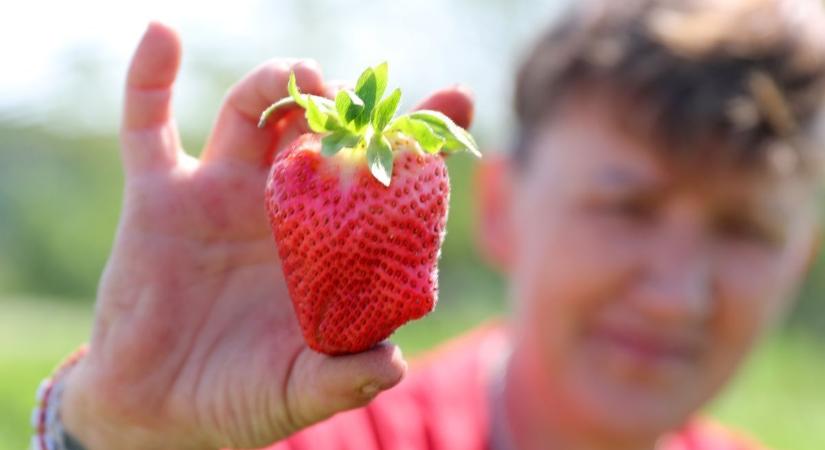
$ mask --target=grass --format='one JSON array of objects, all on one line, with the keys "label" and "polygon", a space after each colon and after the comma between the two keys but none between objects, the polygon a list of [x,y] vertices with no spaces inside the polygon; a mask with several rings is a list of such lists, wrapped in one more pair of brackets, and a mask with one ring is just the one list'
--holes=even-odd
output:
[{"label": "grass", "polygon": [[[737,380],[710,409],[711,414],[723,422],[745,431],[772,448],[790,450],[825,450],[825,359],[822,355],[825,345],[801,334],[785,333],[770,339],[751,360]],[[0,450],[18,450],[25,447],[29,438],[29,416],[35,391],[40,380],[49,373],[55,364],[87,337],[90,323],[91,306],[49,301],[0,300],[0,441]],[[500,309],[495,303],[459,303],[474,306],[444,305],[439,312],[400,330],[394,338],[408,355],[414,355],[484,320]]]}]

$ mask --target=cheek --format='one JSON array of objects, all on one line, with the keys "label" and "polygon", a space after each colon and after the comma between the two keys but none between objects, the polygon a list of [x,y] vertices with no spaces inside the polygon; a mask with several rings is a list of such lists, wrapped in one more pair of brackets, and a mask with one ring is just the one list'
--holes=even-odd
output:
[{"label": "cheek", "polygon": [[519,222],[516,245],[517,253],[511,279],[512,296],[516,301],[517,316],[525,333],[529,331],[531,340],[542,347],[542,356],[552,366],[562,365],[576,354],[581,335],[603,306],[615,299],[631,276],[637,264],[638,246],[632,236],[619,236],[609,233],[576,212],[552,205],[546,209],[532,207],[531,211],[556,211],[556,213]]},{"label": "cheek", "polygon": [[793,297],[793,287],[800,276],[790,252],[778,254],[752,249],[728,248],[720,251],[717,257],[715,311],[712,327],[717,341],[724,346],[744,353],[754,341],[780,319],[787,308],[791,305]]}]

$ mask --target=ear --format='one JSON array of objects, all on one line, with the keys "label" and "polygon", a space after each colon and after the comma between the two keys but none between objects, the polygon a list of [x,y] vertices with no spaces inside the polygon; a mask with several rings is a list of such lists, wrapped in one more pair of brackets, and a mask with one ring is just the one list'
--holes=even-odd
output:
[{"label": "ear", "polygon": [[487,152],[483,160],[479,163],[474,182],[476,195],[476,239],[480,252],[487,262],[500,271],[505,272],[509,270],[513,254],[512,230],[510,229],[511,199],[512,190],[511,161],[504,155]]}]

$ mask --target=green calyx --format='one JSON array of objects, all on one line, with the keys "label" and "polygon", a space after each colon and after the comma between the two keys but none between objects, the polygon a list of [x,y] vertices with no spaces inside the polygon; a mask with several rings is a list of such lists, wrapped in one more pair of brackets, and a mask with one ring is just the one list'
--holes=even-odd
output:
[{"label": "green calyx", "polygon": [[323,97],[301,93],[298,89],[294,73],[290,75],[288,86],[289,96],[272,104],[261,116],[259,127],[263,128],[272,114],[286,107],[299,106],[305,110],[308,124],[311,130],[322,135],[322,155],[330,157],[346,148],[364,151],[372,175],[385,186],[390,186],[394,159],[390,138],[400,134],[415,140],[423,151],[432,154],[442,152],[448,154],[467,151],[476,156],[482,157],[477,144],[469,132],[455,124],[449,117],[437,111],[421,110],[395,117],[401,98],[401,90],[395,89],[385,98],[388,76],[388,64],[384,63],[367,69],[358,78],[355,88],[339,91],[334,100]]}]

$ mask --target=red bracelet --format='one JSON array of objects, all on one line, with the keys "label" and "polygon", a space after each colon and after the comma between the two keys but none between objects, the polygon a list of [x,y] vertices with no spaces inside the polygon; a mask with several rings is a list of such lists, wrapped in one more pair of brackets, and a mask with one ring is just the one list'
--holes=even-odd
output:
[{"label": "red bracelet", "polygon": [[32,425],[34,429],[34,434],[31,444],[31,450],[64,450],[68,448],[66,442],[65,435],[59,415],[59,407],[67,374],[86,354],[89,348],[85,345],[74,352],[65,360],[58,367],[51,376],[43,381],[38,389],[35,408],[32,415]]}]

